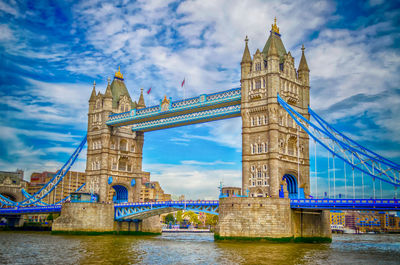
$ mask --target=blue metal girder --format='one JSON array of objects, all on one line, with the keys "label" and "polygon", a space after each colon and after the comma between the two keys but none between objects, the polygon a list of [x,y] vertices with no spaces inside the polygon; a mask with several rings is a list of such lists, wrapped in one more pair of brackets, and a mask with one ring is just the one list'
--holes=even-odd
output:
[{"label": "blue metal girder", "polygon": [[219,200],[212,200],[210,201],[175,201],[159,202],[137,203],[127,203],[115,204],[115,220],[126,220],[141,219],[142,215],[148,217],[153,215],[157,215],[161,212],[162,213],[171,212],[179,210],[185,210],[197,212],[202,212],[211,214],[218,215]]},{"label": "blue metal girder", "polygon": [[81,152],[87,140],[87,136],[85,136],[80,144],[73,153],[68,160],[52,179],[47,183],[37,192],[30,197],[25,199],[20,202],[15,202],[5,197],[0,194],[0,206],[29,206],[34,205],[45,197],[52,192],[55,188],[62,180],[67,173],[73,165]]},{"label": "blue metal girder", "polygon": [[339,139],[328,130],[326,126],[323,125],[319,117],[317,121],[320,125],[320,127],[307,119],[300,114],[291,106],[282,99],[278,93],[277,99],[280,104],[294,120],[308,135],[322,146],[334,156],[340,159],[353,168],[373,178],[373,182],[377,179],[383,182],[387,183],[396,187],[400,187],[400,171],[395,167],[391,167],[393,163],[388,163],[387,161],[383,161],[380,157],[376,158],[367,153],[361,148],[357,148]]},{"label": "blue metal girder", "polygon": [[5,208],[0,208],[0,215],[9,215],[28,214],[33,214],[48,213],[52,213],[61,212],[62,205],[53,205],[51,206],[45,206],[29,207],[25,207]]},{"label": "blue metal girder", "polygon": [[180,126],[188,124],[200,123],[215,120],[223,119],[240,116],[241,88],[236,88],[212,94],[203,94],[197,97],[178,101],[170,102],[168,106],[162,109],[160,105],[137,110],[135,109],[127,112],[110,115],[106,124],[115,127],[128,125],[132,125],[132,131],[149,131]]},{"label": "blue metal girder", "polygon": [[400,211],[400,200],[396,199],[327,199],[290,199],[291,208],[298,209],[307,209],[346,210],[373,210],[396,211]]}]

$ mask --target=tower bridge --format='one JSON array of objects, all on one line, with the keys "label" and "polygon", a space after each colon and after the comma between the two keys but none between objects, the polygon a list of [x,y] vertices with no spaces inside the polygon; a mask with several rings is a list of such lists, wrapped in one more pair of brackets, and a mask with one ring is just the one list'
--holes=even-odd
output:
[{"label": "tower bridge", "polygon": [[[196,97],[175,101],[165,96],[158,105],[148,107],[145,103],[142,90],[137,102],[132,99],[125,85],[123,75],[119,68],[112,82],[110,78],[104,93],[96,91],[95,83],[89,100],[88,127],[87,135],[72,156],[51,181],[39,192],[18,202],[0,195],[0,204],[10,209],[0,209],[0,214],[20,214],[24,211],[61,211],[61,216],[54,222],[53,231],[112,231],[116,229],[129,230],[131,221],[136,223],[135,229],[143,231],[158,231],[157,216],[162,213],[183,209],[218,214],[219,221],[216,238],[248,237],[263,238],[318,238],[330,240],[329,209],[366,210],[398,210],[399,203],[398,199],[378,199],[376,195],[375,182],[397,188],[400,184],[400,166],[353,141],[338,131],[314,112],[310,106],[310,73],[303,45],[300,62],[297,69],[290,51],[286,51],[276,22],[272,26],[265,45],[261,52],[258,48],[251,57],[246,36],[241,63],[241,87],[211,94],[202,94]],[[242,196],[232,197],[221,196],[218,201],[140,203],[139,198],[142,181],[149,173],[142,170],[143,145],[145,132],[229,118],[240,117],[237,121],[242,123]],[[100,203],[64,203],[60,201],[58,205],[42,205],[41,201],[60,181],[75,161],[87,140],[86,177],[85,191],[98,196]],[[333,163],[333,191],[331,195],[331,182],[329,178],[329,194],[320,199],[317,191],[313,196],[310,185],[310,138],[327,152]],[[336,176],[335,160],[339,160],[351,170],[353,198],[348,198],[346,185],[346,198],[338,198],[335,183],[344,176]],[[364,183],[364,177],[373,181],[373,194],[355,198],[356,177]],[[344,174],[345,184],[349,181]]]}]

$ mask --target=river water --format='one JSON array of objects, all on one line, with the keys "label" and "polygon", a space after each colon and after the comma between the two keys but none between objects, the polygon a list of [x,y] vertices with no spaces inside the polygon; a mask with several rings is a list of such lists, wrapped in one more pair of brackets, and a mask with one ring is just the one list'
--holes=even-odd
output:
[{"label": "river water", "polygon": [[145,264],[299,264],[400,264],[400,235],[334,235],[332,244],[263,243],[248,242],[214,242],[212,234],[165,234],[158,236],[71,236],[51,235],[47,232],[0,232],[0,264],[7,264]]}]

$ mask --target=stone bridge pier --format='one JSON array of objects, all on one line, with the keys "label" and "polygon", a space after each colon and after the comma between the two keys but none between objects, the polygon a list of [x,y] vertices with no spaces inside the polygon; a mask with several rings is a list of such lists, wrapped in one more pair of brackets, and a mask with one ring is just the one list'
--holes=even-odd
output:
[{"label": "stone bridge pier", "polygon": [[229,197],[220,199],[219,210],[219,222],[215,234],[215,239],[220,240],[229,240],[233,239],[246,240],[264,240],[280,242],[331,242],[331,234],[329,218],[329,211],[314,210],[292,210],[290,207],[290,200],[287,198],[265,198],[261,197],[255,198]]},{"label": "stone bridge pier", "polygon": [[161,234],[161,227],[159,215],[148,217],[141,220],[117,222],[114,218],[114,203],[64,203],[61,211],[61,215],[54,221],[52,228],[52,233],[55,234],[59,233],[68,234],[119,234]]}]

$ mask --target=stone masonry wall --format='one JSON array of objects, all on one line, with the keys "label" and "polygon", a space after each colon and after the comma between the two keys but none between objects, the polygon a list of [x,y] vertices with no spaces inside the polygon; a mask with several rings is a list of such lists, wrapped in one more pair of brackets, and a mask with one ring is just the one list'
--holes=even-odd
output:
[{"label": "stone masonry wall", "polygon": [[63,231],[86,232],[110,232],[114,230],[114,208],[113,204],[91,203],[65,203],[62,208],[61,215],[54,222],[52,227],[52,231]]},{"label": "stone masonry wall", "polygon": [[267,198],[263,197],[255,198],[246,198],[232,197],[220,199],[219,212],[219,222],[216,230],[216,234],[221,237],[259,237],[280,238],[293,237],[290,203],[289,199]]},{"label": "stone masonry wall", "polygon": [[330,217],[329,211],[325,210],[292,210],[293,230],[295,237],[310,238],[316,237],[331,238]]}]

